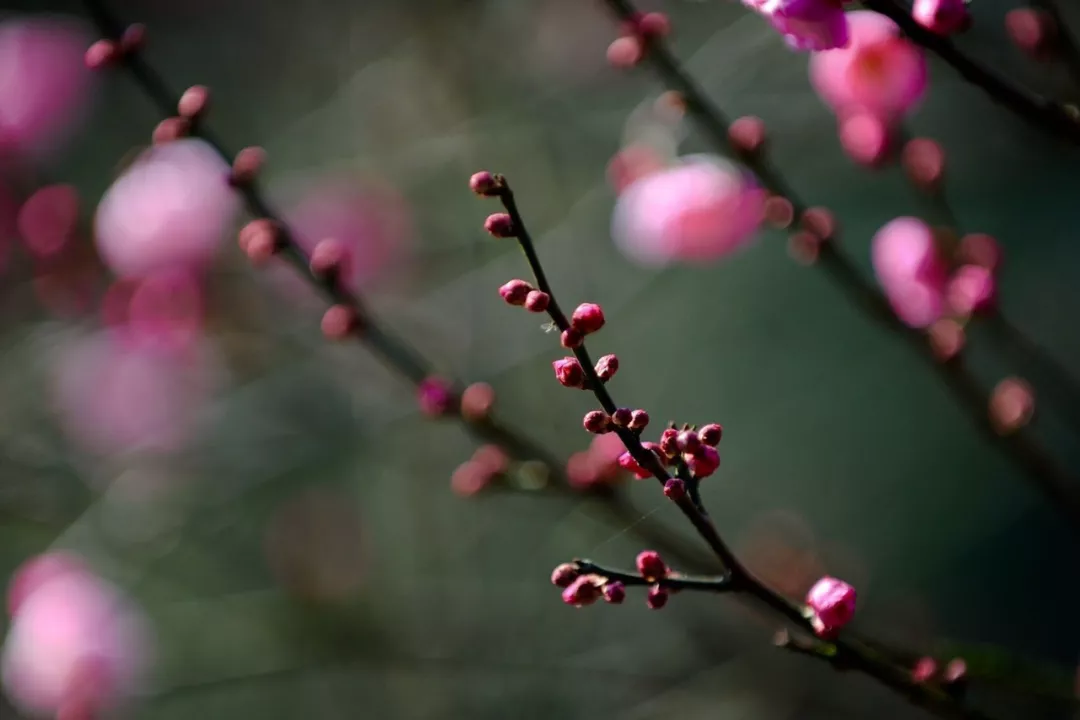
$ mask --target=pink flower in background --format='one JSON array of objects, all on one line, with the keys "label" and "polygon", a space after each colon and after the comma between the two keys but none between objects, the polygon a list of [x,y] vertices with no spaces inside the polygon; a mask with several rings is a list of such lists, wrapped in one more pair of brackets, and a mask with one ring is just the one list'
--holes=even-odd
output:
[{"label": "pink flower in background", "polygon": [[[118,590],[94,575],[82,564],[68,557],[54,558],[47,555],[30,561],[36,579],[16,606],[12,624],[3,648],[2,673],[6,694],[22,712],[40,716],[94,717],[115,707],[138,689],[149,662],[148,638],[143,618]],[[49,573],[37,573],[43,562],[49,566]],[[16,582],[27,575],[21,572],[16,574]]]},{"label": "pink flower in background", "polygon": [[79,216],[79,195],[72,185],[57,184],[40,188],[24,201],[18,213],[17,220],[18,233],[23,243],[35,257],[46,258],[54,256],[60,252],[76,233]]},{"label": "pink flower in background", "polygon": [[182,139],[151,148],[138,158],[111,186],[99,204],[95,220],[96,241],[103,260],[120,277],[138,277],[163,270],[203,267],[214,258],[241,207],[240,198],[228,185],[229,165],[205,142],[195,139]]},{"label": "pink flower in background", "polygon": [[204,314],[204,300],[201,279],[195,272],[181,268],[176,270],[158,272],[136,280],[122,280],[115,283],[106,293],[103,303],[102,312],[105,323],[116,332],[118,339],[135,346],[166,351],[183,351],[194,347],[202,337]]},{"label": "pink flower in background", "polygon": [[180,449],[193,430],[202,405],[209,397],[212,379],[208,359],[201,353],[170,354],[152,345],[130,343],[125,335],[110,332],[89,336],[61,345],[54,369],[53,396],[62,424],[72,440],[88,451],[106,455],[139,451],[168,452]]},{"label": "pink flower in background", "polygon": [[927,71],[925,58],[918,47],[900,36],[898,27],[889,18],[870,11],[855,11],[847,14],[851,40],[846,48],[813,54],[810,59],[809,68],[811,84],[822,99],[838,113],[866,112],[886,120],[895,120],[913,110],[924,94],[927,84]]},{"label": "pink flower in background", "polygon": [[721,158],[703,155],[685,157],[679,164],[647,175],[629,185],[617,200],[612,223],[612,233],[616,245],[633,260],[641,264],[657,266],[676,261],[692,263],[717,260],[740,249],[753,240],[763,219],[766,194],[751,176],[737,166]]},{"label": "pink flower in background", "polygon": [[92,78],[83,61],[84,50],[90,43],[90,37],[81,26],[69,20],[54,18],[11,19],[0,24],[0,154],[13,153],[21,159],[39,159],[67,138],[84,115],[91,95]]},{"label": "pink flower in background", "polygon": [[[284,214],[301,248],[309,255],[319,241],[329,238],[337,240],[345,249],[341,278],[347,287],[354,292],[366,287],[408,256],[412,230],[408,209],[403,198],[389,186],[340,177],[323,180],[308,189]],[[311,293],[311,288],[289,268],[282,267],[276,275],[296,292]]]},{"label": "pink flower in background", "polygon": [[936,245],[932,230],[925,222],[913,217],[899,217],[884,225],[875,235],[872,241],[872,263],[879,283],[898,317],[911,328],[926,328],[944,314],[947,277],[947,266]]},{"label": "pink flower in background", "polygon": [[847,0],[743,0],[743,4],[764,15],[781,34],[790,47],[797,50],[821,51],[845,47],[849,40],[848,25],[843,6]]}]

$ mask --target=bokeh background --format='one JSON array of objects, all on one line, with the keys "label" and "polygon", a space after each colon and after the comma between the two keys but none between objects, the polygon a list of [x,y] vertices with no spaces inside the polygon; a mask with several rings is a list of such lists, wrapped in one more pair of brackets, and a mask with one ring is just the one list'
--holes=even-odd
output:
[{"label": "bokeh background", "polygon": [[[1059,696],[1071,693],[1080,639],[1075,534],[996,444],[981,435],[929,366],[901,339],[867,320],[822,273],[791,261],[782,234],[764,232],[755,246],[718,265],[644,270],[623,259],[609,239],[615,194],[606,177],[608,163],[628,138],[648,131],[648,111],[662,90],[648,73],[607,68],[604,50],[617,31],[601,2],[590,0],[333,0],[116,0],[114,10],[149,27],[147,58],[179,89],[198,82],[213,88],[212,127],[233,147],[262,144],[269,155],[264,187],[285,207],[331,183],[348,183],[389,257],[363,284],[373,311],[451,377],[490,383],[498,392],[497,412],[563,459],[589,445],[578,419],[590,406],[585,394],[553,390],[549,362],[562,354],[538,322],[498,302],[497,285],[527,272],[517,250],[482,233],[489,206],[470,195],[465,179],[482,166],[510,177],[563,303],[602,302],[609,325],[591,346],[623,359],[613,392],[659,419],[724,423],[723,468],[703,489],[715,521],[757,570],[800,593],[823,570],[858,585],[860,630],[916,646],[991,644],[1049,667]],[[567,608],[547,579],[553,565],[576,556],[629,566],[646,529],[694,541],[653,483],[627,485],[639,520],[615,523],[594,500],[569,494],[504,490],[464,499],[451,492],[449,475],[474,449],[460,425],[423,418],[411,387],[357,346],[329,345],[318,333],[322,306],[276,270],[253,271],[229,242],[207,286],[197,377],[163,380],[151,368],[114,371],[115,394],[79,395],[76,405],[116,410],[123,402],[164,409],[154,418],[186,423],[180,439],[105,452],[75,431],[55,376],[65,357],[85,370],[84,346],[102,327],[101,293],[110,283],[87,236],[63,263],[39,263],[9,236],[0,294],[0,565],[6,574],[50,547],[77,551],[142,607],[153,630],[156,665],[129,717],[142,718],[747,718],[923,717],[879,687],[772,648],[770,625],[726,598],[679,596],[658,613],[633,594],[624,607]],[[1064,365],[1080,372],[1075,150],[1043,137],[931,59],[932,90],[908,130],[940,139],[950,154],[949,196],[964,228],[994,233],[1008,254],[1001,281],[1004,313]],[[771,129],[775,162],[803,198],[837,211],[847,247],[869,275],[869,238],[887,219],[923,208],[895,169],[869,174],[841,154],[834,119],[807,86],[805,56],[789,53],[767,24],[730,2],[675,0],[647,5],[671,14],[676,52],[729,115],[758,114]],[[101,76],[72,136],[19,181],[77,186],[86,227],[103,192],[161,118],[128,77]],[[1026,61],[1004,38],[1005,0],[974,0],[975,27],[961,45],[1033,87],[1076,97],[1065,76]],[[976,334],[971,364],[986,387],[1017,371],[1050,396],[1056,389],[990,337]],[[1001,717],[1069,717],[1068,703],[975,689]],[[1060,418],[1046,411],[1034,429],[1079,478],[1080,453]],[[3,2],[13,15],[82,17],[77,1]],[[704,148],[691,130],[679,151]],[[107,383],[86,370],[80,383]]]}]

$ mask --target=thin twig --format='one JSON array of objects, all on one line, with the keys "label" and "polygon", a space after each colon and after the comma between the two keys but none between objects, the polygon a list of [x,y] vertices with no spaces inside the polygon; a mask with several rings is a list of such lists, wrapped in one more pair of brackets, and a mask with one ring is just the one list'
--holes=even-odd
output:
[{"label": "thin twig", "polygon": [[703,592],[731,592],[732,588],[730,576],[726,575],[708,577],[687,575],[671,572],[660,578],[647,579],[639,573],[608,568],[586,559],[574,559],[573,564],[579,573],[599,576],[611,581],[617,581],[628,587],[635,586],[651,586],[655,585],[672,590],[687,590]]}]

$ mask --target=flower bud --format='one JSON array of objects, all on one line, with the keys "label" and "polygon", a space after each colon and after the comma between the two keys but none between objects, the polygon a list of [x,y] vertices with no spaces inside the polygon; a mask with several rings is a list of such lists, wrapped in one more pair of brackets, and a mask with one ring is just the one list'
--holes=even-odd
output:
[{"label": "flower bud", "polygon": [[497,196],[501,188],[501,184],[495,175],[487,171],[481,171],[472,175],[469,182],[470,189],[476,194],[483,197],[490,197]]},{"label": "flower bud", "polygon": [[580,364],[576,358],[570,357],[565,357],[559,360],[553,361],[552,365],[557,379],[562,386],[570,388],[584,388],[585,374]]},{"label": "flower bud", "polygon": [[685,430],[680,432],[677,438],[678,446],[681,452],[693,454],[698,451],[702,445],[701,441],[697,433],[691,430]]},{"label": "flower bud", "polygon": [[560,343],[564,348],[573,349],[580,347],[583,343],[584,339],[583,334],[572,327],[563,331],[560,338]]},{"label": "flower bud", "polygon": [[682,498],[686,495],[686,488],[685,483],[682,479],[676,478],[671,478],[665,482],[663,491],[665,496],[672,500],[676,501]]},{"label": "flower bud", "polygon": [[679,454],[677,438],[679,433],[673,428],[667,428],[662,433],[659,445],[662,453],[669,458],[673,458]]},{"label": "flower bud", "polygon": [[655,610],[663,608],[666,604],[669,596],[669,592],[657,584],[649,589],[646,600],[648,608]]},{"label": "flower bud", "polygon": [[513,222],[509,214],[505,213],[494,213],[487,218],[484,226],[486,231],[493,236],[500,239],[514,237],[516,233]]},{"label": "flower bud", "polygon": [[591,303],[582,303],[573,312],[571,320],[571,326],[583,335],[587,335],[595,332],[601,329],[605,323],[605,319],[602,309],[599,305]]},{"label": "flower bud", "polygon": [[210,93],[207,87],[200,85],[196,85],[187,89],[182,95],[178,103],[177,110],[179,116],[189,119],[193,119],[205,113],[209,105]]},{"label": "flower bud", "polygon": [[632,412],[630,420],[628,424],[629,429],[634,430],[642,430],[646,428],[649,422],[649,415],[644,409],[637,409]]},{"label": "flower bud", "polygon": [[629,426],[632,420],[633,412],[628,408],[619,408],[611,415],[613,424],[619,427],[625,428]]},{"label": "flower bud", "polygon": [[583,426],[588,432],[596,434],[603,434],[611,431],[610,418],[605,412],[598,410],[587,412],[583,419]]},{"label": "flower bud", "polygon": [[616,581],[605,584],[602,589],[604,600],[610,604],[621,604],[625,599],[626,593],[624,584],[620,582]]},{"label": "flower bud", "polygon": [[816,634],[824,638],[832,637],[853,619],[856,607],[856,590],[846,583],[833,577],[825,576],[818,580],[806,595],[806,603],[814,614],[811,621]]},{"label": "flower bud", "polygon": [[609,354],[601,357],[596,363],[594,368],[597,375],[602,382],[607,382],[615,375],[619,368],[619,362],[617,356],[613,354]]},{"label": "flower bud", "polygon": [[638,554],[636,558],[636,566],[639,573],[648,580],[654,580],[666,576],[667,572],[667,567],[657,551],[645,550]]},{"label": "flower bud", "polygon": [[576,566],[571,563],[562,563],[553,570],[551,577],[551,583],[557,587],[564,588],[568,587],[578,578],[579,574]]},{"label": "flower bud", "polygon": [[524,303],[524,307],[531,312],[540,313],[546,311],[550,303],[550,294],[539,290],[531,290],[526,296]]},{"label": "flower bud", "polygon": [[704,445],[699,448],[697,452],[687,457],[686,460],[688,466],[695,479],[699,480],[714,474],[720,465],[720,457],[718,451],[710,446]]},{"label": "flower bud", "polygon": [[422,381],[417,389],[418,402],[423,413],[431,417],[437,417],[445,415],[452,407],[455,399],[452,390],[444,380],[434,377],[429,377]]},{"label": "flower bud", "polygon": [[698,430],[698,436],[702,443],[709,446],[716,447],[722,439],[722,426],[716,423],[712,423],[704,426]]},{"label": "flower bud", "polygon": [[562,592],[562,598],[564,603],[577,607],[581,607],[593,604],[601,595],[601,591],[595,583],[593,576],[586,575],[577,578]]},{"label": "flower bud", "polygon": [[511,305],[520,306],[524,305],[529,294],[534,289],[532,285],[525,281],[520,279],[515,279],[506,283],[499,288],[499,293],[503,300]]}]

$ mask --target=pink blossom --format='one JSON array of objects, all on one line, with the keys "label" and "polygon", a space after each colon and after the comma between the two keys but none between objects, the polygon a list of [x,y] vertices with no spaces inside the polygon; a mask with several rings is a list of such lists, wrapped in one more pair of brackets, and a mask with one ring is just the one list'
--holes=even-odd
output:
[{"label": "pink blossom", "polygon": [[845,0],[743,0],[744,4],[765,16],[782,35],[789,46],[797,50],[821,51],[845,47],[849,40],[849,31],[843,7]]},{"label": "pink blossom", "polygon": [[79,197],[75,188],[69,185],[50,185],[39,189],[26,199],[19,210],[17,218],[18,232],[24,244],[36,257],[45,258],[54,256],[62,250],[76,232],[79,218]]},{"label": "pink blossom", "polygon": [[38,556],[24,562],[15,572],[9,582],[7,594],[7,607],[9,615],[14,616],[28,597],[45,583],[67,575],[89,572],[87,566],[78,556],[62,551],[53,551]]},{"label": "pink blossom", "polygon": [[33,589],[19,605],[3,648],[2,669],[4,686],[9,697],[21,711],[29,714],[91,716],[107,711],[138,690],[149,661],[148,639],[144,622],[137,610],[113,587],[86,570],[56,574]]},{"label": "pink blossom", "polygon": [[753,239],[763,219],[766,193],[746,172],[722,158],[699,155],[685,158],[671,167],[651,173],[630,184],[618,199],[613,216],[612,233],[617,246],[632,259],[641,264],[659,266],[674,261],[693,263],[717,260],[743,247]]},{"label": "pink blossom", "polygon": [[92,78],[83,61],[84,50],[91,40],[80,25],[59,18],[11,19],[0,25],[0,151],[11,151],[23,158],[38,158],[47,153],[68,137],[85,114],[92,85]]},{"label": "pink blossom", "polygon": [[102,310],[105,322],[116,332],[118,338],[136,346],[167,351],[183,351],[193,347],[202,336],[204,301],[201,280],[192,271],[181,269],[158,272],[137,280],[119,281],[106,292]]},{"label": "pink blossom", "polygon": [[944,313],[947,270],[945,262],[937,248],[931,228],[918,218],[901,217],[893,220],[880,229],[872,239],[872,262],[878,281],[895,312],[902,322],[914,328],[926,328]]},{"label": "pink blossom", "polygon": [[993,308],[996,298],[996,283],[993,273],[987,268],[977,265],[964,265],[957,270],[949,281],[947,291],[948,306],[954,311],[962,315],[969,315],[979,312],[984,312]]},{"label": "pink blossom", "polygon": [[154,147],[143,154],[114,182],[100,202],[95,220],[96,240],[103,259],[114,272],[123,277],[140,277],[157,271],[205,266],[214,258],[240,207],[240,198],[228,185],[230,166],[211,146],[198,139],[182,139]]},{"label": "pink blossom", "polygon": [[811,83],[820,97],[838,113],[866,112],[886,120],[894,120],[912,111],[924,94],[927,83],[926,61],[920,49],[908,40],[901,37],[897,26],[888,18],[870,11],[856,11],[847,14],[851,38],[848,47],[814,54],[810,58],[809,70]]},{"label": "pink blossom", "polygon": [[825,576],[818,580],[806,595],[806,603],[814,614],[811,621],[816,633],[823,637],[831,637],[853,619],[856,607],[856,590],[846,583],[833,577]]}]

